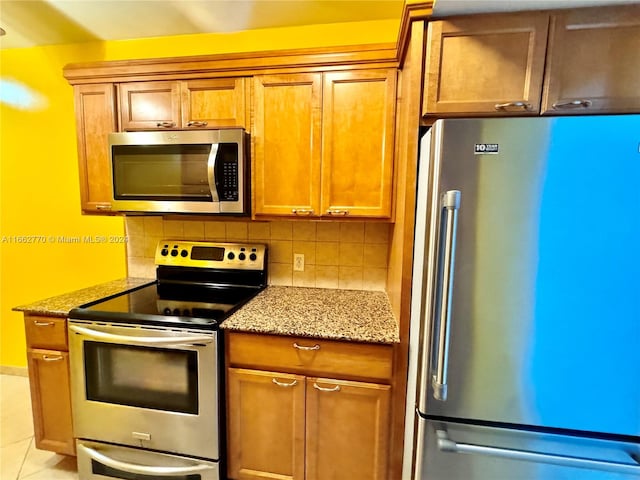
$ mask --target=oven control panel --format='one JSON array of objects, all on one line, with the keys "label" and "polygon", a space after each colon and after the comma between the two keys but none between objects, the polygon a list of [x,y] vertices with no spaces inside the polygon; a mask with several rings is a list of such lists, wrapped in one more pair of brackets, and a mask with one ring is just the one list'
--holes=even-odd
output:
[{"label": "oven control panel", "polygon": [[251,270],[263,270],[266,266],[267,247],[263,244],[203,242],[199,242],[180,240],[161,240],[157,246],[155,256],[155,265],[228,269]]}]

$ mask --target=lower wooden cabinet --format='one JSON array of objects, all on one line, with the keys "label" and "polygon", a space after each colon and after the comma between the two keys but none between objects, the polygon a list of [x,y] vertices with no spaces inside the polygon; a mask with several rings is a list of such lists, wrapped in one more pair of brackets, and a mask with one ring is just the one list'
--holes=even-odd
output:
[{"label": "lower wooden cabinet", "polygon": [[25,324],[29,378],[36,448],[69,455],[75,455],[75,444],[73,435],[69,371],[69,359],[66,335],[66,319],[60,318],[25,315]]},{"label": "lower wooden cabinet", "polygon": [[[388,473],[390,405],[391,386],[387,384],[388,378],[375,378],[372,382],[366,381],[363,369],[357,368],[367,357],[372,366],[387,362],[389,346],[294,338],[281,336],[242,334],[229,334],[227,381],[227,421],[229,445],[228,462],[228,478],[236,480],[386,480]],[[349,375],[348,365],[354,366],[354,373]],[[279,364],[280,371],[268,369]],[[380,377],[377,372],[385,369],[371,370]],[[341,378],[333,378],[332,374],[338,374]],[[292,353],[286,353],[287,344]]]}]

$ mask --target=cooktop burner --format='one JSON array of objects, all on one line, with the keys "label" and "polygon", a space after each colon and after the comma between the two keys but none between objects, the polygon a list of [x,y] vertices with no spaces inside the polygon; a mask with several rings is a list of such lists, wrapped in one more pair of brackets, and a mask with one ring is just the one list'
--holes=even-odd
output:
[{"label": "cooktop burner", "polygon": [[[220,322],[226,318],[266,287],[266,245],[229,244],[198,242],[172,241],[163,240],[158,245],[156,255],[157,281],[153,284],[85,305],[70,312],[70,318],[85,320],[199,329],[217,329]],[[173,251],[181,253],[173,256]]]}]

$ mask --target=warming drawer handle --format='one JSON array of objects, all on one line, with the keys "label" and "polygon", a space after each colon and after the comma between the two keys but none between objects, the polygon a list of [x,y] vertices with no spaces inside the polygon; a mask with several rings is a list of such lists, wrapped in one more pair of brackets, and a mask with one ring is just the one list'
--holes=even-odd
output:
[{"label": "warming drawer handle", "polygon": [[444,242],[442,256],[442,280],[438,302],[439,308],[439,330],[437,350],[437,360],[436,371],[432,378],[432,384],[434,391],[434,398],[443,401],[447,400],[447,371],[448,361],[452,295],[453,291],[456,241],[458,214],[460,206],[461,192],[457,190],[451,190],[444,193],[442,200],[442,206],[444,217]]},{"label": "warming drawer handle", "polygon": [[551,464],[562,466],[601,470],[623,474],[640,475],[640,466],[636,466],[629,464],[605,461],[591,458],[581,457],[566,456],[521,450],[471,444],[457,443],[449,438],[447,431],[443,430],[436,430],[437,440],[439,450],[444,452],[476,454],[501,458]]},{"label": "warming drawer handle", "polygon": [[293,345],[294,348],[305,351],[313,351],[321,349],[319,344],[315,344],[313,347],[299,345],[297,342],[294,342]]},{"label": "warming drawer handle", "polygon": [[145,345],[179,345],[199,343],[203,344],[212,343],[214,339],[210,336],[198,336],[198,335],[183,337],[145,337],[120,335],[97,331],[88,328],[72,325],[68,328],[74,332],[89,337],[100,340],[108,340],[130,344]]},{"label": "warming drawer handle", "polygon": [[78,443],[78,449],[80,450],[92,459],[109,467],[134,474],[152,476],[174,476],[195,474],[214,469],[214,467],[205,464],[197,463],[191,466],[181,467],[148,466],[128,463],[111,458],[96,450]]}]

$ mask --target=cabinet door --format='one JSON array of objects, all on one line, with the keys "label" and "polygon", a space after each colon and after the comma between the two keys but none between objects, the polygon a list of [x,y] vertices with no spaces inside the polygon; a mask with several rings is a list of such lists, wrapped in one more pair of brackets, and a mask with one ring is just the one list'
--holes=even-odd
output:
[{"label": "cabinet door", "polygon": [[322,215],[374,217],[391,217],[391,199],[393,175],[396,75],[395,69],[324,73],[323,102],[322,206]]},{"label": "cabinet door", "polygon": [[251,370],[229,368],[228,373],[228,434],[229,440],[228,477],[238,480],[263,480],[267,479],[288,480],[303,480],[305,476],[304,471],[305,385],[304,376]]},{"label": "cabinet door", "polygon": [[390,386],[367,383],[318,378],[307,378],[306,383],[307,396],[306,435],[307,456],[306,463],[306,480],[387,480],[388,459],[390,402]]},{"label": "cabinet door", "polygon": [[552,16],[543,105],[543,112],[547,114],[623,113],[640,112],[640,4],[621,7],[568,10]]},{"label": "cabinet door", "polygon": [[182,122],[182,128],[246,127],[245,110],[245,78],[222,78],[220,79],[190,80],[181,82]]},{"label": "cabinet door", "polygon": [[539,114],[549,16],[547,13],[522,13],[524,14],[488,15],[430,22],[428,31],[424,102],[423,115],[470,115],[475,114],[492,115]]},{"label": "cabinet door", "polygon": [[119,84],[120,130],[175,128],[180,125],[180,100],[179,81],[155,81],[153,82],[135,82]]},{"label": "cabinet door", "polygon": [[69,360],[68,353],[59,351],[28,349],[27,354],[36,448],[64,454],[75,455],[75,445],[73,436],[71,406],[69,374]]},{"label": "cabinet door", "polygon": [[84,212],[102,212],[111,210],[111,177],[108,146],[108,134],[117,130],[114,88],[113,84],[90,84],[74,86],[76,121],[80,183],[81,207]]},{"label": "cabinet door", "polygon": [[253,134],[255,166],[255,180],[254,190],[256,215],[295,215],[312,216],[319,215],[321,143],[321,74],[287,74],[259,76],[254,79],[255,119]]}]

